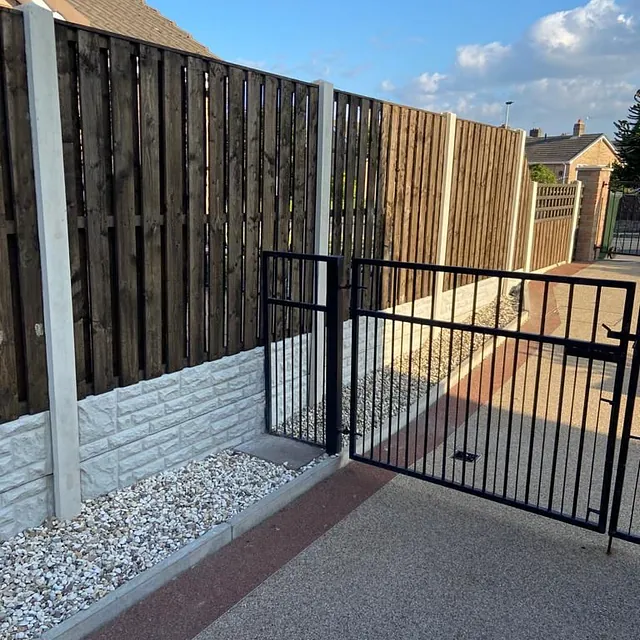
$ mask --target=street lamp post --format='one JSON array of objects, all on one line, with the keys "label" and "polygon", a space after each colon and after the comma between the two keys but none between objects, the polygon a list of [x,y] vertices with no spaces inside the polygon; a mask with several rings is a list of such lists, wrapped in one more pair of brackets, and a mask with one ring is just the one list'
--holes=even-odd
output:
[{"label": "street lamp post", "polygon": [[507,101],[505,102],[506,106],[505,124],[505,128],[508,128],[509,124],[510,107],[515,102],[513,101]]}]

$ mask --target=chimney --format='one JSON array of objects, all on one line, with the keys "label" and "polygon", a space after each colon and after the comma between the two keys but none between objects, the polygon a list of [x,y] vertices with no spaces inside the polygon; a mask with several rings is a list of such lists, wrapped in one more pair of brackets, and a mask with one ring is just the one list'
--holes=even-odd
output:
[{"label": "chimney", "polygon": [[533,138],[541,138],[543,134],[542,130],[539,128],[532,128],[529,133],[529,136]]},{"label": "chimney", "polygon": [[579,119],[576,123],[573,128],[573,136],[578,137],[584,134],[586,129],[586,125],[582,119]]}]

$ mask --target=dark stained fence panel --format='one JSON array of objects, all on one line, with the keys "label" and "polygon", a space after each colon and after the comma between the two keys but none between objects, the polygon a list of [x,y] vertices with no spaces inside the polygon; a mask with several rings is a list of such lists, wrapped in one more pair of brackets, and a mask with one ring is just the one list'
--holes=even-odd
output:
[{"label": "dark stained fence panel", "polygon": [[[256,347],[259,343],[259,272],[261,249],[314,250],[318,107],[318,86],[299,82],[58,22],[56,28],[69,223],[79,396],[96,393]],[[281,275],[282,291],[313,287],[313,274],[295,272]],[[292,314],[282,322],[279,335],[294,335],[305,328]]]}]

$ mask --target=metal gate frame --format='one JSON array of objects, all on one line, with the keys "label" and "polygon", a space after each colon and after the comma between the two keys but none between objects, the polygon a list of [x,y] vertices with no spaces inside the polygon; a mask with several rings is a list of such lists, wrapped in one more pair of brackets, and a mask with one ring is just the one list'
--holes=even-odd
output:
[{"label": "metal gate frame", "polygon": [[[352,324],[351,417],[350,430],[350,459],[435,483],[582,527],[604,533],[607,529],[620,408],[635,293],[635,283],[622,281],[533,273],[510,272],[449,266],[429,265],[405,262],[355,258],[352,264],[351,316]],[[597,511],[588,506],[586,519],[576,519],[575,502],[572,515],[552,511],[550,498],[549,509],[512,499],[469,486],[448,481],[444,477],[437,477],[368,457],[356,453],[357,433],[356,423],[358,384],[358,357],[359,327],[361,317],[393,322],[408,322],[434,328],[483,334],[489,336],[562,346],[565,368],[568,356],[615,364],[614,385],[609,423],[606,433],[606,452],[602,477],[600,507]],[[621,331],[615,332],[609,330],[609,338],[618,339],[618,344],[606,344],[595,341],[595,326],[592,341],[543,334],[544,320],[539,334],[444,320],[403,315],[396,312],[395,305],[391,310],[365,309],[359,305],[359,294],[363,287],[362,273],[367,269],[369,274],[376,270],[380,271],[386,268],[395,270],[402,269],[431,273],[433,283],[444,273],[454,278],[461,277],[475,278],[476,286],[479,278],[497,278],[499,292],[504,281],[520,280],[522,288],[527,281],[543,282],[545,289],[545,306],[548,288],[552,284],[564,284],[575,287],[581,285],[617,289],[625,292]],[[598,522],[589,522],[589,511],[597,512]],[[564,367],[561,383],[564,384]],[[566,329],[569,334],[570,320]],[[594,323],[599,318],[596,312]],[[561,394],[559,405],[564,400]],[[570,296],[568,306],[572,304]]]}]

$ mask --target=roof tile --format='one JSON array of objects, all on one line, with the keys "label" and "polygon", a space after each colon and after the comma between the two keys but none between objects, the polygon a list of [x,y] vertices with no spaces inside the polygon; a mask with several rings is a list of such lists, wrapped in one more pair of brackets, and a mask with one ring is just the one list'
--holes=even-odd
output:
[{"label": "roof tile", "polygon": [[526,154],[527,160],[531,163],[561,163],[568,162],[583,151],[594,142],[605,134],[600,133],[584,134],[580,136],[551,136],[544,138],[537,138],[529,137],[526,141]]}]

